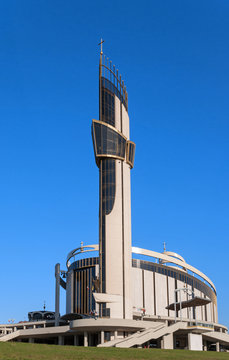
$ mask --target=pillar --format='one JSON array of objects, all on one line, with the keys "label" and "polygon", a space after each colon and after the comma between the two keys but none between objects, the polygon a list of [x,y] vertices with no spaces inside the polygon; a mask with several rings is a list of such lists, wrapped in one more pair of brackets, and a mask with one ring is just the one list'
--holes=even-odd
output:
[{"label": "pillar", "polygon": [[219,352],[220,350],[220,346],[219,342],[216,342],[216,351]]},{"label": "pillar", "polygon": [[78,346],[79,344],[79,339],[78,335],[74,335],[74,346]]},{"label": "pillar", "polygon": [[29,343],[34,343],[34,338],[29,338]]},{"label": "pillar", "polygon": [[118,338],[118,334],[117,330],[115,331],[114,332],[114,339],[117,339]]},{"label": "pillar", "polygon": [[64,337],[60,335],[59,337],[58,335],[58,345],[64,345]]},{"label": "pillar", "polygon": [[88,334],[85,330],[84,335],[84,347],[88,347]]},{"label": "pillar", "polygon": [[91,345],[92,340],[91,342],[92,338],[91,340],[91,335],[92,334],[88,333],[88,346],[92,346]]},{"label": "pillar", "polygon": [[188,349],[191,350],[198,351],[202,351],[203,349],[203,343],[202,334],[200,334],[188,333]]},{"label": "pillar", "polygon": [[101,339],[100,343],[103,344],[104,344],[104,331],[101,331],[101,334],[100,339]]},{"label": "pillar", "polygon": [[203,351],[207,351],[207,342],[205,339],[203,342]]},{"label": "pillar", "polygon": [[58,326],[59,324],[59,316],[60,310],[59,312],[60,298],[60,265],[58,262],[55,267],[55,276],[56,280],[55,295],[55,326]]},{"label": "pillar", "polygon": [[164,336],[163,337],[163,348],[166,349],[173,349],[174,347],[173,334],[169,334]]}]

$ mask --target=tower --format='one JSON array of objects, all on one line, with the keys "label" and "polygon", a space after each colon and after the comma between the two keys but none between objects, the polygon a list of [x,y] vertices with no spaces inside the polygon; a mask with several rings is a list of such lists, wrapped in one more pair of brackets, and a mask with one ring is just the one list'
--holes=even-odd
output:
[{"label": "tower", "polygon": [[121,77],[110,60],[104,56],[101,48],[99,68],[99,120],[92,120],[92,133],[95,157],[96,163],[99,168],[99,269],[100,293],[95,294],[97,303],[100,303],[100,315],[115,318],[124,318],[129,319],[132,317],[131,290],[131,269],[132,265],[131,250],[131,202],[130,171],[133,166],[135,150],[135,144],[129,138],[128,94]]}]

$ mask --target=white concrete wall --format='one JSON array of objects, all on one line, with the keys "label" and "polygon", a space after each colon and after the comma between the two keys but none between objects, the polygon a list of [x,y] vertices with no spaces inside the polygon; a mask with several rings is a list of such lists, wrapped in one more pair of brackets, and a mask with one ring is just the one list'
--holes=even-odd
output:
[{"label": "white concrete wall", "polygon": [[[95,275],[98,279],[99,277],[99,267],[98,263],[95,267]],[[97,313],[98,315],[99,313],[99,304],[97,303],[95,303],[95,310]]]},{"label": "white concrete wall", "polygon": [[188,336],[188,346],[189,350],[202,351],[203,349],[202,342],[203,344],[202,335],[200,334],[195,334],[189,333]]},{"label": "white concrete wall", "polygon": [[[175,279],[171,277],[168,277],[168,281],[169,297],[169,304],[170,304],[174,303],[175,299],[174,295],[175,285]],[[175,312],[171,310],[169,312],[169,316],[174,317],[175,317]]]},{"label": "white concrete wall", "polygon": [[121,295],[123,294],[123,272],[122,249],[122,190],[121,167],[121,161],[116,160],[116,189],[115,200],[113,209],[110,214],[106,216],[106,249],[105,247],[106,255],[106,291],[108,294]]},{"label": "white concrete wall", "polygon": [[117,130],[121,131],[121,124],[120,109],[120,99],[119,101],[118,97],[115,96],[115,126],[117,129]]},{"label": "white concrete wall", "polygon": [[174,343],[173,334],[167,334],[169,335],[165,335],[163,338],[163,349],[174,349]]},{"label": "white concrete wall", "polygon": [[127,112],[123,104],[122,105],[122,132],[125,137],[129,140],[130,135],[129,130],[129,117]]},{"label": "white concrete wall", "polygon": [[[198,307],[197,306],[195,310],[196,312],[196,320],[202,320],[201,307],[199,306]],[[196,296],[200,297],[201,296],[201,292],[199,290],[195,289],[194,291],[195,295]]]},{"label": "white concrete wall", "polygon": [[144,296],[145,300],[145,304],[146,314],[154,315],[154,288],[153,277],[153,273],[149,271],[145,271],[144,269],[144,286],[145,292]]},{"label": "white concrete wall", "polygon": [[135,310],[143,308],[143,300],[142,281],[142,270],[137,268],[132,268],[131,274],[132,273],[131,279],[132,285],[132,292],[133,306],[137,309],[133,309]]},{"label": "white concrete wall", "polygon": [[[180,295],[182,301],[186,301],[187,299],[187,295],[185,291],[180,291],[182,292],[178,292],[178,301],[180,301]],[[188,309],[182,309],[181,312],[179,310],[178,314],[179,318],[182,313],[182,318],[186,318],[188,317],[187,310]],[[177,287],[178,289],[182,289],[186,288],[185,283],[179,280],[177,280]]]},{"label": "white concrete wall", "polygon": [[207,304],[206,307],[207,312],[206,310],[207,313],[207,321],[213,321],[211,314],[211,304]]},{"label": "white concrete wall", "polygon": [[[143,285],[142,276],[144,276],[144,297],[146,313],[148,315],[167,316],[174,317],[175,315],[174,311],[169,311],[169,315],[166,308],[168,304],[174,303],[175,278],[168,277],[168,294],[169,302],[167,299],[167,276],[163,275],[164,274],[155,273],[155,295],[156,299],[154,299],[154,289],[153,272],[145,270],[138,268],[132,268],[131,275],[132,295],[132,299],[134,310],[135,311],[144,307],[143,302]],[[202,322],[200,321],[205,321],[205,306],[200,307],[196,307],[196,320]],[[193,308],[190,308],[190,312],[187,308],[182,310],[182,319],[188,319],[193,320]],[[213,303],[207,304],[207,322],[213,322],[212,313]],[[182,291],[181,296],[182,301],[192,298],[186,294],[188,293]],[[186,284],[180,281],[177,281],[177,288],[186,288]],[[204,297],[203,293],[195,289],[195,295],[200,297]],[[156,302],[156,314],[154,314],[154,302]],[[187,285],[187,289],[191,290],[192,289],[190,285]],[[177,315],[180,317],[180,310]]]},{"label": "white concrete wall", "polygon": [[131,274],[132,262],[131,239],[131,199],[130,176],[130,167],[125,161],[123,164],[123,196],[124,206],[123,210],[124,228],[124,279],[125,289],[124,287],[125,295],[124,299],[125,303],[125,318],[130,319],[132,318],[132,308],[131,283]]},{"label": "white concrete wall", "polygon": [[155,283],[156,303],[156,313],[157,315],[166,316],[168,315],[168,312],[166,308],[167,304],[167,285],[166,276],[158,273],[155,273]]},{"label": "white concrete wall", "polygon": [[[111,310],[111,317],[132,319],[132,300],[131,277],[132,260],[131,245],[131,199],[130,176],[130,166],[125,162],[116,159],[116,190],[114,206],[110,214],[106,216],[106,272],[106,293],[109,294],[124,296],[123,305],[119,304],[112,304],[107,305]],[[129,118],[125,108],[120,102],[120,101],[115,95],[115,127],[120,131],[129,139]]]},{"label": "white concrete wall", "polygon": [[218,316],[217,307],[217,303],[215,304],[213,304],[215,317],[214,320],[214,322],[218,323]]},{"label": "white concrete wall", "polygon": [[[187,308],[187,318],[191,320],[192,318],[193,320],[193,308]],[[192,293],[192,287],[191,285],[187,285],[187,289],[189,290],[190,294]],[[192,298],[192,294],[190,297],[190,295],[186,297],[188,298],[186,299],[190,299]]]}]

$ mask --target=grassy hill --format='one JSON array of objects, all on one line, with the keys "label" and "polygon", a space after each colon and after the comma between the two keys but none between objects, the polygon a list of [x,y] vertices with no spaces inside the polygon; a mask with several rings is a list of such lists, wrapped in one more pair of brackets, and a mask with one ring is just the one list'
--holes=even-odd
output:
[{"label": "grassy hill", "polygon": [[110,360],[133,359],[139,360],[143,359],[160,360],[194,360],[192,359],[201,360],[212,360],[229,359],[229,353],[203,352],[198,352],[182,350],[171,350],[149,349],[129,349],[107,348],[89,348],[69,346],[62,346],[39,344],[17,343],[9,342],[11,343],[0,343],[0,360],[47,360],[90,360]]}]

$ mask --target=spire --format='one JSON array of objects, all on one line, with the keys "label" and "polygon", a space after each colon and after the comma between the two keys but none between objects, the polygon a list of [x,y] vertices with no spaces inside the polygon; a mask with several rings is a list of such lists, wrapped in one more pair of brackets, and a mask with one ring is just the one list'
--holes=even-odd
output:
[{"label": "spire", "polygon": [[166,243],[164,241],[163,246],[163,252],[166,252]]},{"label": "spire", "polygon": [[101,47],[100,55],[103,55],[103,45],[104,41],[101,37],[101,41],[98,45],[102,46]]}]

